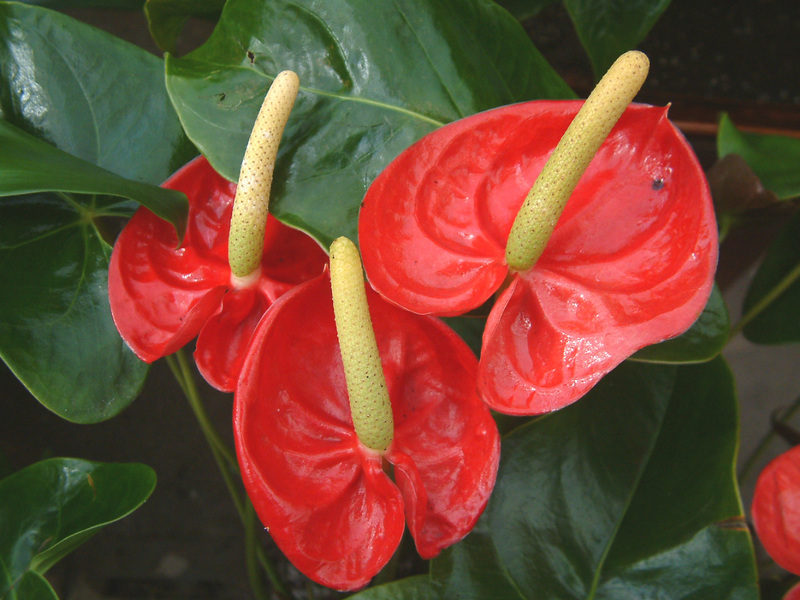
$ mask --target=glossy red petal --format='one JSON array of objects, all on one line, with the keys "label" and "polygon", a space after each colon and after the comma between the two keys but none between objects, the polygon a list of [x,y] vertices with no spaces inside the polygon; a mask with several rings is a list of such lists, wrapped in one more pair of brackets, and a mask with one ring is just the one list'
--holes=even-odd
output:
[{"label": "glossy red petal", "polygon": [[[259,324],[238,385],[234,405],[234,431],[245,484],[258,514],[284,552],[296,566],[314,580],[337,589],[354,589],[367,583],[389,559],[402,536],[404,513],[422,555],[431,557],[466,534],[481,514],[494,484],[499,456],[499,438],[493,419],[475,393],[476,360],[464,343],[437,319],[420,317],[389,304],[368,288],[368,300],[392,403],[396,430],[394,440],[384,457],[394,465],[398,487],[381,471],[381,456],[358,443],[353,429],[333,316],[329,277],[325,275],[282,296]],[[321,528],[333,527],[335,535],[323,534]]]},{"label": "glossy red petal", "polygon": [[163,186],[185,192],[189,200],[189,215],[187,233],[180,248],[172,226],[143,208],[137,211],[116,242],[109,269],[109,292],[113,317],[122,336],[140,358],[149,362],[176,351],[199,334],[197,359],[201,370],[213,386],[225,391],[232,391],[245,350],[258,319],[276,298],[297,284],[319,274],[327,261],[326,254],[308,235],[285,226],[272,217],[268,219],[265,237],[265,248],[260,275],[246,288],[232,281],[227,259],[228,234],[235,186],[218,175],[203,157],[198,157],[176,173]]},{"label": "glossy red petal", "polygon": [[180,348],[196,336],[208,318],[218,310],[221,299],[229,287],[230,270],[227,264],[227,235],[234,186],[220,177],[203,158],[198,158],[185,166],[164,183],[164,187],[183,191],[189,197],[190,211],[185,238],[181,248],[171,225],[144,208],[140,208],[124,229],[116,241],[109,268],[109,293],[113,318],[123,338],[141,359],[151,362]]},{"label": "glossy red petal", "polygon": [[754,526],[757,534],[765,549],[778,565],[795,574],[800,575],[800,446],[796,446],[776,458],[767,465],[758,478],[751,509]]},{"label": "glossy red petal", "polygon": [[404,527],[403,503],[398,490],[381,468],[381,455],[362,447],[353,429],[333,317],[329,279],[326,275],[303,285],[282,297],[267,314],[257,329],[236,392],[234,406],[234,429],[243,480],[260,518],[291,562],[310,578],[326,586],[344,590],[361,588],[385,565],[399,544]]},{"label": "glossy red petal", "polygon": [[782,600],[800,600],[800,583],[798,583],[789,590],[784,596]]},{"label": "glossy red petal", "polygon": [[462,539],[472,528],[485,507],[494,485],[499,458],[500,440],[494,420],[476,393],[477,359],[465,343],[438,319],[418,316],[391,305],[369,289],[370,306],[393,407],[395,438],[386,456],[395,467],[395,476],[406,503],[406,519],[422,558],[433,558],[444,548]]}]

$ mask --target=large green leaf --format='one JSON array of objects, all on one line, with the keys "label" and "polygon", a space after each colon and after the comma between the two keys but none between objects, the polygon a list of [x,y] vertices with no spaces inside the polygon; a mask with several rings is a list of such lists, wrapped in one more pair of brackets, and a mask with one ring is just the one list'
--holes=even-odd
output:
[{"label": "large green leaf", "polygon": [[781,199],[786,199],[800,196],[800,139],[784,136],[759,134],[744,132],[737,129],[728,115],[724,112],[720,120],[717,142],[718,155],[722,157],[732,153],[740,155],[760,179],[765,188],[772,191]]},{"label": "large green leaf", "polygon": [[[103,237],[104,217],[127,217],[133,212],[133,203],[99,193],[138,198],[180,225],[186,202],[144,185],[159,183],[194,154],[166,94],[163,79],[163,61],[138,48],[51,10],[13,3],[0,3],[0,116],[3,120],[0,159],[4,194],[47,189],[65,191],[16,195],[0,201],[0,355],[26,386],[46,406],[63,417],[76,422],[93,422],[112,417],[133,400],[144,382],[146,368],[125,345],[113,325],[108,304],[106,281],[112,229]],[[53,144],[34,142],[20,130]],[[134,181],[130,183],[113,177],[111,173]]]},{"label": "large green leaf", "polygon": [[716,598],[758,598],[753,552],[733,474],[737,446],[738,418],[732,376],[721,357],[708,363],[679,367],[626,363],[604,379],[592,392],[573,406],[523,426],[505,438],[497,484],[487,509],[473,533],[433,562],[433,576],[444,585],[446,598],[470,599],[555,598],[563,599]]},{"label": "large green leaf", "polygon": [[[127,515],[144,503],[154,489],[156,478],[153,470],[143,464],[106,464],[66,458],[54,458],[30,466],[0,481],[0,598],[48,598],[46,584],[41,577],[50,567],[104,526]],[[19,586],[23,586],[34,595],[27,595]]]},{"label": "large green leaf", "polygon": [[427,575],[419,575],[405,578],[386,584],[370,588],[354,595],[350,596],[348,600],[438,600],[440,597],[436,586]]},{"label": "large green leaf", "polygon": [[744,300],[743,313],[748,322],[743,331],[746,337],[755,343],[768,344],[795,343],[800,341],[800,214],[796,214],[771,246],[751,283]]},{"label": "large green leaf", "polygon": [[488,0],[399,0],[391,3],[368,0],[277,0],[265,3],[260,0],[229,0],[208,43],[183,58],[167,57],[167,87],[189,136],[222,175],[235,181],[254,118],[274,75],[287,68],[298,72],[302,89],[286,130],[275,173],[271,211],[280,218],[313,234],[326,248],[336,236],[345,235],[355,240],[357,212],[367,187],[388,162],[418,138],[445,123],[494,106],[535,98],[572,97],[571,91],[536,51],[516,19]]},{"label": "large green leaf", "polygon": [[577,31],[579,37],[590,58],[596,78],[599,79],[608,69],[618,56],[629,50],[634,49],[645,37],[669,4],[671,0],[627,0],[623,2],[616,0],[563,0]]},{"label": "large green leaf", "polygon": [[132,199],[146,206],[157,215],[173,224],[179,237],[183,236],[189,204],[184,194],[149,184],[123,178],[93,164],[62,151],[47,143],[13,126],[6,121],[0,120],[0,196],[19,195],[37,192],[52,191],[110,195]]},{"label": "large green leaf", "polygon": [[497,3],[511,13],[517,19],[521,21],[525,21],[535,16],[545,8],[558,0],[497,0]]},{"label": "large green leaf", "polygon": [[717,356],[724,348],[729,338],[730,325],[727,307],[718,286],[715,284],[707,304],[697,321],[684,334],[666,341],[646,347],[633,355],[632,360],[663,363],[693,363],[707,361]]}]

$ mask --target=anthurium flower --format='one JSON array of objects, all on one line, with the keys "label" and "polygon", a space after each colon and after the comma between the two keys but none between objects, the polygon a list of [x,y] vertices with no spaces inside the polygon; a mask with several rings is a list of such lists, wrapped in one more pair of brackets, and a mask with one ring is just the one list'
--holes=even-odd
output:
[{"label": "anthurium flower", "polygon": [[768,554],[783,568],[800,576],[800,446],[796,446],[771,461],[761,473],[757,481],[751,510],[753,522],[757,535]]},{"label": "anthurium flower", "polygon": [[124,340],[143,361],[150,362],[177,351],[197,336],[195,357],[199,370],[214,387],[224,391],[233,391],[249,340],[261,316],[276,299],[296,285],[319,275],[327,261],[327,255],[310,237],[269,217],[264,238],[265,249],[257,276],[239,280],[233,277],[228,262],[228,241],[233,203],[236,187],[216,173],[203,156],[189,163],[162,185],[186,193],[189,200],[188,226],[181,245],[171,225],[144,208],[138,210],[117,239],[110,262],[109,290],[113,319]]},{"label": "anthurium flower", "polygon": [[298,284],[317,276],[328,262],[325,252],[309,237],[280,223],[268,213],[269,194],[279,142],[299,87],[297,75],[287,70],[276,76],[259,113],[244,157],[238,187],[217,174],[204,157],[198,157],[171,177],[163,186],[185,192],[189,201],[188,227],[181,243],[170,225],[141,207],[117,238],[110,262],[109,291],[112,315],[123,339],[143,361],[150,362],[174,352],[197,336],[195,359],[201,373],[211,385],[223,391],[233,391],[254,328],[266,310],[281,295]]},{"label": "anthurium flower", "polygon": [[[397,157],[371,185],[360,210],[359,239],[370,285],[388,300],[417,313],[447,316],[464,314],[494,299],[483,336],[478,383],[481,396],[493,409],[510,414],[539,414],[566,406],[587,392],[600,378],[636,350],[682,333],[698,318],[711,292],[717,256],[717,235],[712,203],[703,171],[686,141],[667,119],[667,109],[634,104],[625,109],[599,149],[551,224],[533,224],[546,233],[538,260],[530,266],[510,266],[507,240],[525,199],[552,154],[585,102],[577,101],[535,101],[495,109],[454,122],[426,136]],[[549,180],[557,184],[571,176],[569,148]]]},{"label": "anthurium flower", "polygon": [[[431,558],[467,534],[483,510],[494,484],[499,456],[499,436],[492,417],[475,392],[477,360],[465,343],[438,319],[416,315],[388,303],[365,285],[358,261],[356,285],[371,316],[372,327],[340,309],[357,303],[332,292],[331,275],[327,272],[279,298],[257,327],[234,398],[234,433],[244,484],[259,516],[282,551],[298,569],[317,582],[341,591],[361,588],[385,565],[399,544],[406,522],[422,558]],[[374,329],[373,342],[351,342],[337,328],[337,321],[356,333]],[[339,249],[334,241],[332,264],[341,253],[358,255],[353,245]],[[375,345],[370,358],[362,359],[363,347]],[[362,368],[357,386],[350,378]]]}]

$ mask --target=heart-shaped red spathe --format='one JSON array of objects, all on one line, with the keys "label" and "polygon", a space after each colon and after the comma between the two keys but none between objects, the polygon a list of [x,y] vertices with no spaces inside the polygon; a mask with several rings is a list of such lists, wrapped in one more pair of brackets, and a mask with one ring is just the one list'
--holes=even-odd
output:
[{"label": "heart-shaped red spathe", "polygon": [[263,314],[278,297],[296,285],[320,274],[328,260],[325,252],[307,235],[284,225],[272,217],[268,218],[260,274],[246,285],[233,280],[227,257],[230,220],[236,187],[216,173],[203,156],[190,162],[166,181],[162,186],[184,192],[190,200],[187,231],[180,247],[173,226],[141,207],[121,233],[114,246],[109,269],[109,294],[113,319],[122,337],[142,360],[150,362],[174,352],[198,336],[195,357],[199,370],[210,384],[223,391],[233,391],[253,330]]},{"label": "heart-shaped red spathe", "polygon": [[[362,445],[354,432],[334,319],[328,272],[280,297],[257,327],[234,399],[234,434],[244,483],[259,516],[280,548],[298,569],[317,582],[336,589],[350,590],[362,587],[385,565],[399,544],[406,521],[422,558],[431,558],[466,535],[481,515],[493,487],[499,458],[499,435],[491,415],[476,393],[477,360],[464,342],[438,319],[416,315],[388,303],[368,288],[368,303],[392,405],[395,428],[394,441],[383,455]],[[395,481],[384,471],[391,464]]]},{"label": "heart-shaped red spathe", "polygon": [[759,475],[754,493],[751,510],[755,531],[768,554],[783,568],[800,576],[800,446],[796,446],[772,460]]},{"label": "heart-shaped red spathe", "polygon": [[360,213],[358,237],[369,282],[385,298],[414,312],[446,316],[463,314],[481,305],[499,292],[484,331],[479,380],[481,395],[491,408],[508,414],[537,414],[555,410],[574,402],[616,365],[642,347],[681,334],[698,318],[711,292],[717,257],[717,231],[711,198],[702,169],[685,139],[667,119],[667,109],[633,104],[623,114],[574,191],[540,260],[528,271],[511,273],[505,261],[505,244],[514,219],[530,188],[581,105],[581,101],[538,101],[499,108],[452,123],[426,136],[395,159],[369,188]]}]

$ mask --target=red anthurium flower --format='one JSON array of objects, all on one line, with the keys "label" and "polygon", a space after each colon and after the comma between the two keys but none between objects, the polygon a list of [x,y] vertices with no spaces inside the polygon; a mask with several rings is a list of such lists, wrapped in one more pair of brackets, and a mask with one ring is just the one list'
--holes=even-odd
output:
[{"label": "red anthurium flower", "polygon": [[797,446],[772,460],[758,477],[751,510],[755,530],[765,549],[778,565],[795,574],[800,575],[800,446]]},{"label": "red anthurium flower", "polygon": [[794,586],[784,595],[783,600],[800,600],[800,582]]},{"label": "red anthurium flower", "polygon": [[330,275],[326,273],[280,297],[258,326],[234,399],[234,432],[243,479],[258,514],[280,548],[298,569],[314,580],[329,587],[348,591],[363,586],[384,566],[398,546],[406,521],[422,558],[431,558],[466,535],[481,514],[494,485],[499,455],[499,437],[494,421],[474,390],[478,362],[463,341],[437,319],[413,314],[388,303],[368,288],[367,298],[391,406],[395,435],[385,451],[372,450],[361,442],[354,428],[334,314]]},{"label": "red anthurium flower", "polygon": [[123,338],[142,360],[150,362],[174,352],[198,336],[195,357],[199,370],[212,386],[224,391],[233,391],[253,330],[263,314],[276,299],[296,285],[317,276],[327,262],[327,255],[309,236],[286,226],[270,216],[267,221],[264,251],[259,271],[246,278],[233,278],[228,261],[228,240],[232,209],[236,186],[217,174],[204,157],[198,157],[173,175],[163,186],[185,192],[189,200],[188,227],[180,247],[173,227],[144,208],[140,208],[117,239],[110,262],[109,291],[113,319]]},{"label": "red anthurium flower", "polygon": [[365,268],[371,285],[388,300],[418,313],[447,316],[464,314],[497,295],[483,337],[479,379],[480,394],[493,409],[510,414],[537,414],[561,408],[579,398],[604,375],[636,350],[682,333],[698,318],[711,291],[717,256],[717,230],[709,191],[701,168],[683,136],[668,122],[666,109],[633,104],[624,113],[581,178],[539,260],[529,270],[510,270],[505,257],[506,243],[516,215],[547,160],[583,103],[579,101],[538,101],[499,108],[457,121],[426,136],[394,160],[369,188],[360,213],[359,232]]}]

